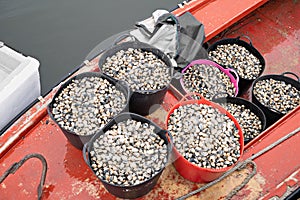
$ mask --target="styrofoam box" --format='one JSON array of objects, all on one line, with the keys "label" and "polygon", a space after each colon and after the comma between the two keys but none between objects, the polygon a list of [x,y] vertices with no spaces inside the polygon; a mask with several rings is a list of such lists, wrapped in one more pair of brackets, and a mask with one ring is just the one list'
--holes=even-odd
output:
[{"label": "styrofoam box", "polygon": [[0,41],[0,131],[15,117],[24,109],[36,99],[40,96],[41,91],[39,71],[38,70],[40,64],[38,60],[28,56],[25,56],[6,46]]}]

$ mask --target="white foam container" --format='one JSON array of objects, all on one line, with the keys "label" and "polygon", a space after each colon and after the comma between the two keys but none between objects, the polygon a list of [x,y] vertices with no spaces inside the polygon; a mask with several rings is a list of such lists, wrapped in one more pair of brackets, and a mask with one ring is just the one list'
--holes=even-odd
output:
[{"label": "white foam container", "polygon": [[40,96],[41,91],[39,70],[39,61],[29,56],[25,56],[10,48],[6,46],[0,41],[0,131],[14,118],[24,109],[36,99]]}]

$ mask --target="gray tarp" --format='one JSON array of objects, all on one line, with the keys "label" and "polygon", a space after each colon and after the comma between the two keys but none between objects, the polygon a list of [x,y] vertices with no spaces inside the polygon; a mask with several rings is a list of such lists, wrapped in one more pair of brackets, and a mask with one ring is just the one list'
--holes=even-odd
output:
[{"label": "gray tarp", "polygon": [[136,39],[142,42],[147,43],[161,50],[176,61],[178,67],[182,68],[186,66],[187,64],[193,60],[207,58],[207,52],[202,46],[205,39],[204,28],[203,24],[198,21],[193,17],[191,13],[187,12],[181,16],[177,17],[167,11],[163,10],[157,10],[153,12],[151,17],[144,20],[140,22],[136,23],[136,29],[130,32]]}]

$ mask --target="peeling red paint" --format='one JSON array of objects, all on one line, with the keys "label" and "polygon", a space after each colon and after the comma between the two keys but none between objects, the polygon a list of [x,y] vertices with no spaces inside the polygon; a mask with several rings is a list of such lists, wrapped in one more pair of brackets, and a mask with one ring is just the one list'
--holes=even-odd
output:
[{"label": "peeling red paint", "polygon": [[[107,192],[99,180],[91,171],[85,163],[82,157],[82,152],[71,145],[59,129],[47,114],[46,107],[59,87],[58,85],[45,99],[45,103],[39,102],[14,124],[5,134],[0,137],[0,175],[12,164],[20,160],[28,153],[40,153],[46,157],[49,167],[44,188],[43,199],[104,199],[113,200],[117,198]],[[284,71],[292,71],[299,74],[300,61],[297,52],[300,52],[299,41],[300,35],[300,3],[294,4],[290,1],[275,0],[269,2],[264,6],[235,24],[219,36],[233,37],[243,34],[249,35],[256,48],[263,54],[267,63],[265,73],[280,73]],[[245,188],[241,190],[235,198],[250,199],[254,197],[266,199],[276,195],[286,194],[288,186],[292,188],[299,187],[300,169],[300,164],[296,156],[300,151],[300,136],[297,134],[277,147],[254,160],[258,166],[257,173],[250,181]],[[38,161],[32,160],[30,164],[26,164],[13,175],[9,176],[0,186],[1,199],[37,199],[36,189],[39,178],[41,167]],[[153,190],[141,199],[174,199],[204,185],[187,181],[178,174],[172,165],[169,165],[164,172]],[[245,146],[244,160],[248,158],[278,139],[298,127],[300,118],[300,106],[284,117],[254,140]],[[200,13],[207,12],[209,7],[222,3],[228,3],[230,0],[218,1],[203,0],[192,3],[183,9],[189,9],[199,19],[203,18],[209,38],[218,33],[249,12],[249,0],[245,1],[246,11],[239,16],[231,16],[223,26],[217,22],[218,13],[210,13],[216,10],[210,7],[210,12],[200,17]],[[191,199],[224,199],[229,192],[236,186],[241,183],[249,172],[249,168],[235,173],[221,182],[190,198]],[[166,114],[178,101],[171,91],[168,91],[162,104],[162,108],[148,117],[161,126],[165,127],[164,120]],[[77,72],[76,74],[86,71],[99,71],[98,64],[99,56]],[[254,8],[266,1],[256,1]],[[241,6],[240,2],[234,1],[235,6]],[[192,7],[198,4],[197,9]],[[178,9],[178,13],[184,11]]]}]

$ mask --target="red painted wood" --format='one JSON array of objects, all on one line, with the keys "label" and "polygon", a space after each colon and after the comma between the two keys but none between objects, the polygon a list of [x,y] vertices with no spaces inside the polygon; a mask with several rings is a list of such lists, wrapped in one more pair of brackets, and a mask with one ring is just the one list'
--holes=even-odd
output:
[{"label": "red painted wood", "polygon": [[[262,178],[265,182],[262,193],[266,195],[275,196],[275,195],[282,196],[287,190],[287,186],[296,187],[300,186],[299,180],[300,172],[300,157],[296,155],[298,155],[300,151],[300,132],[285,141],[271,150],[259,157],[254,160],[258,167],[258,173]],[[272,126],[267,130],[258,138],[254,141],[247,145],[248,148],[244,151],[244,159],[246,159],[257,153],[261,150],[265,148],[291,132],[296,129],[300,127],[299,120],[300,122],[300,105],[295,110],[287,115],[282,119]]]},{"label": "red painted wood", "polygon": [[173,13],[177,15],[180,15],[187,11],[191,12],[195,18],[204,24],[207,41],[211,39],[222,31],[230,26],[234,23],[246,16],[253,11],[268,1],[269,0],[245,0],[241,1],[229,0],[221,0],[215,1],[203,0],[201,1],[195,1],[181,9],[176,9]]},{"label": "red painted wood", "polygon": [[[0,136],[0,175],[12,164],[20,160],[28,153],[39,153],[45,156],[49,166],[44,189],[43,199],[117,199],[104,189],[102,184],[93,174],[84,162],[80,151],[73,147],[67,140],[59,129],[47,115],[45,107],[55,92],[57,87],[49,96],[45,97],[46,102],[37,104],[22,117],[4,135]],[[223,37],[235,37],[241,34],[245,34],[251,37],[254,46],[262,53],[266,60],[266,70],[263,74],[274,73],[278,74],[288,70],[299,74],[300,70],[300,40],[300,3],[295,1],[274,0],[269,2],[250,14],[245,16],[249,12],[266,1],[236,1],[229,6],[215,8],[230,0],[204,1],[192,2],[189,6],[184,8],[190,10],[197,18],[206,20],[204,24],[210,39],[221,31],[224,31],[208,42],[212,42]],[[255,160],[258,167],[258,173],[250,182],[234,199],[257,198],[267,199],[276,195],[280,196],[287,191],[287,186],[294,188],[299,187],[300,169],[300,161],[298,155],[299,150],[299,133],[293,137]],[[31,159],[13,175],[9,176],[0,186],[0,199],[37,199],[36,188],[40,178],[41,166],[39,161]],[[276,124],[267,130],[252,142],[245,146],[244,160],[299,126],[300,116],[299,107],[286,116]],[[173,199],[201,186],[187,181],[180,177],[173,167],[169,165],[154,190],[141,199]],[[213,187],[208,189],[192,198],[197,199],[221,199],[228,194],[233,187],[241,182],[246,172],[237,172],[225,180]],[[169,90],[160,110],[151,117],[154,121],[163,126],[162,120],[169,108],[178,101]],[[88,65],[83,70],[92,71],[97,69],[97,58]],[[246,6],[242,12],[236,12],[243,7],[240,2],[244,2]],[[200,7],[193,6],[198,2]],[[179,9],[178,14],[184,11]],[[237,22],[240,17],[244,19]],[[230,26],[234,21],[234,25]]]},{"label": "red painted wood", "polygon": [[[242,35],[246,35],[250,37],[255,48],[258,49],[266,60],[266,67],[263,74],[280,74],[287,71],[295,72],[300,77],[300,29],[299,31],[300,23],[300,8],[299,3],[293,3],[293,1],[271,1],[246,17],[233,25],[231,28],[220,34],[209,42],[215,41],[221,38],[232,37],[236,37]],[[246,38],[245,41],[249,41]]]}]

